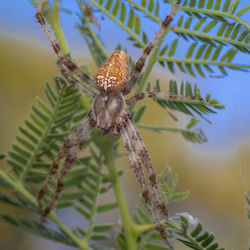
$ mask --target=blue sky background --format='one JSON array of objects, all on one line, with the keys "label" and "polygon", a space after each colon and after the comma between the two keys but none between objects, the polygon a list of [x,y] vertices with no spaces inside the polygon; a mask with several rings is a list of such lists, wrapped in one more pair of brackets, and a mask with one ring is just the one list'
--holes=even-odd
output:
[{"label": "blue sky background", "polygon": [[[220,115],[210,115],[208,118],[213,122],[212,126],[203,121],[200,125],[209,139],[209,143],[201,145],[196,145],[193,147],[205,150],[227,150],[233,147],[240,141],[245,141],[249,139],[250,131],[250,113],[249,109],[250,79],[248,73],[237,71],[227,70],[229,76],[222,78],[211,78],[207,77],[206,79],[200,77],[194,78],[184,74],[179,73],[178,78],[188,80],[192,83],[197,83],[203,94],[209,92],[222,103],[226,105],[225,111],[218,111]],[[17,37],[26,38],[30,40],[39,40],[44,46],[48,46],[48,41],[36,21],[34,16],[35,10],[31,3],[27,0],[2,0],[0,3],[0,35],[6,34]],[[67,40],[71,49],[76,52],[82,51],[86,51],[86,46],[78,31],[74,29],[75,25],[79,20],[76,14],[78,7],[75,1],[62,1],[62,7],[73,10],[72,15],[62,14],[62,24],[65,34]],[[116,25],[106,18],[101,23],[101,30],[99,34],[103,41],[105,47],[109,53],[114,50],[118,42],[125,44],[129,44],[126,39],[128,37],[126,33],[117,29]],[[158,26],[151,21],[144,18],[142,25],[143,30],[148,30],[147,34],[154,34],[157,30]],[[244,64],[249,64],[249,57],[238,54],[235,61]],[[130,48],[129,52],[135,59],[139,56],[141,51],[137,49]],[[171,77],[175,77],[172,74],[158,66],[156,71]],[[169,5],[161,5],[167,7],[161,9],[161,14],[169,10]],[[176,55],[182,58],[182,50],[178,49]],[[246,21],[250,19],[247,12],[242,18]]]}]

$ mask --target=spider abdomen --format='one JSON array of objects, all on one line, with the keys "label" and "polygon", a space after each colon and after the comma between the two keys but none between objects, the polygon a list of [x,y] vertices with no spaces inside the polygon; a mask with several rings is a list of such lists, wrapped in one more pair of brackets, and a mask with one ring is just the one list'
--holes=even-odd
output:
[{"label": "spider abdomen", "polygon": [[94,77],[96,84],[100,90],[100,91],[109,92],[119,91],[123,86],[127,83],[129,74],[128,59],[128,57],[125,51],[122,51],[116,50],[108,57],[106,61],[102,66],[97,72]]}]

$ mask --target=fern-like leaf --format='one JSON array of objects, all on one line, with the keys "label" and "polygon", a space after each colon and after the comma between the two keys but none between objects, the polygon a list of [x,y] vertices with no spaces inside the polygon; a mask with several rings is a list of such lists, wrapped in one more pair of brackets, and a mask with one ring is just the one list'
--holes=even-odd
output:
[{"label": "fern-like leaf", "polygon": [[[158,98],[154,100],[162,107],[166,109],[167,108],[178,111],[182,112],[193,117],[196,112],[200,117],[205,118],[203,115],[211,113],[217,113],[212,109],[223,109],[226,107],[217,100],[211,97],[209,93],[206,96],[204,100],[200,95],[200,91],[195,83],[193,89],[191,84],[187,81],[186,83],[182,82],[178,90],[177,81],[171,80],[169,86],[169,93],[183,96],[188,98],[183,99],[181,98],[171,99],[166,100]],[[160,87],[157,87],[153,90],[160,91]],[[156,86],[160,86],[159,84],[159,80],[156,81]]]},{"label": "fern-like leaf", "polygon": [[90,0],[88,1],[96,7],[109,18],[128,34],[129,36],[128,40],[133,41],[133,46],[141,48],[145,48],[146,45],[143,40],[143,34],[144,34],[141,29],[141,22],[139,17],[135,13],[133,8],[127,6],[122,2],[117,0],[115,4],[113,4],[113,0],[101,1],[94,0]]},{"label": "fern-like leaf", "polygon": [[193,117],[187,125],[185,129],[178,128],[174,127],[158,127],[146,125],[139,124],[138,127],[144,129],[159,133],[166,132],[172,132],[181,134],[184,138],[184,139],[193,143],[202,143],[207,142],[207,138],[203,132],[203,131],[199,129],[197,130],[192,130],[193,126],[200,120],[198,120],[194,118]]},{"label": "fern-like leaf", "polygon": [[[230,48],[222,52],[223,46],[222,44],[217,47],[213,45],[202,44],[199,47],[197,43],[192,43],[188,48],[184,59],[177,59],[173,57],[177,48],[178,44],[176,38],[170,46],[170,49],[166,50],[158,56],[157,60],[159,61],[162,66],[165,66],[165,62],[170,71],[175,75],[175,68],[178,68],[181,72],[190,74],[191,76],[196,77],[195,70],[200,76],[205,77],[205,71],[214,72],[211,67],[217,66],[220,71],[221,71],[223,75],[227,75],[225,68],[240,70],[248,70],[250,67],[249,65],[239,64],[233,64],[232,62],[239,48]],[[168,56],[164,56],[165,53]]]},{"label": "fern-like leaf", "polygon": [[239,18],[241,16],[248,10],[250,9],[250,5],[247,5],[243,7],[239,10],[238,8],[240,1],[227,0],[223,1],[219,0],[214,1],[208,0],[197,0],[199,1],[191,0],[185,0],[181,6],[180,5],[179,11],[184,11],[188,14],[192,14],[199,18],[201,18],[204,16],[208,17],[212,17],[215,21],[216,20],[223,22],[229,22],[226,20],[232,20],[242,24],[248,31],[249,29],[249,24]]},{"label": "fern-like leaf", "polygon": [[[204,227],[201,222],[200,222],[196,219],[195,219],[190,215],[186,213],[181,213],[183,214],[179,214],[179,220],[175,219],[174,225],[173,222],[174,221],[167,223],[169,227],[174,226],[175,233],[180,236],[182,237],[176,239],[181,242],[186,246],[192,249],[203,250],[212,250],[216,249],[225,250],[225,248],[219,246],[219,243],[215,241],[215,237],[213,233],[211,233],[206,230],[204,230]],[[179,223],[177,224],[176,225],[176,220]]]},{"label": "fern-like leaf", "polygon": [[32,112],[30,115],[31,119],[25,121],[26,127],[19,127],[21,134],[16,137],[18,143],[14,143],[11,150],[8,152],[8,156],[6,160],[18,177],[22,182],[27,181],[36,183],[40,183],[46,175],[47,168],[51,163],[42,158],[46,156],[52,160],[60,147],[57,143],[55,139],[59,139],[59,141],[63,141],[72,128],[71,121],[75,115],[75,111],[80,104],[79,101],[79,94],[77,90],[71,87],[67,87],[63,79],[57,77],[55,80],[55,88],[51,88],[49,84],[46,85],[45,91],[49,104],[49,105],[39,98],[36,99],[36,105],[32,106]]}]

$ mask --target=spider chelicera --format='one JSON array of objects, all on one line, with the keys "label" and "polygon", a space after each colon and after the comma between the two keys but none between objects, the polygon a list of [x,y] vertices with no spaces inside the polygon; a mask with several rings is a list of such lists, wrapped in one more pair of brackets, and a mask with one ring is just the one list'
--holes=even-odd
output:
[{"label": "spider chelicera", "polygon": [[[110,133],[117,135],[121,133],[127,150],[130,164],[134,172],[141,189],[143,198],[149,209],[157,229],[169,245],[168,237],[155,211],[159,209],[166,218],[168,218],[168,211],[160,191],[157,176],[154,170],[147,150],[135,124],[132,119],[127,107],[146,97],[153,98],[185,98],[185,97],[163,92],[141,92],[126,100],[125,96],[130,93],[140,74],[148,56],[161,36],[172,20],[178,8],[179,1],[174,5],[169,15],[165,18],[157,32],[144,50],[140,58],[136,61],[131,78],[129,80],[129,66],[127,54],[123,51],[114,51],[108,58],[92,79],[85,74],[68,56],[63,54],[62,50],[48,28],[44,19],[41,13],[42,7],[42,0],[39,0],[37,6],[36,17],[50,41],[54,51],[58,57],[57,63],[64,78],[76,88],[94,98],[94,103],[92,109],[69,135],[59,152],[50,169],[49,173],[39,191],[37,199],[41,210],[41,215],[42,219],[46,217],[52,208],[63,188],[63,181],[65,174],[69,171],[79,152],[90,136],[91,132],[96,125],[103,135]],[[41,200],[45,194],[59,166],[59,161],[64,158],[64,163],[58,178],[56,189],[50,202],[43,209]],[[69,74],[68,70],[74,74],[88,85],[83,84],[71,74]],[[87,85],[91,86],[99,92],[98,94],[91,90]]]}]

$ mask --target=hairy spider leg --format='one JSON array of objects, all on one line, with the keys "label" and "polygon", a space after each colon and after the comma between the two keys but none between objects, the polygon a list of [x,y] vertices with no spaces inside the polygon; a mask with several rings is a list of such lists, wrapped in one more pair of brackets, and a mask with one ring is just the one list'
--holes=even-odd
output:
[{"label": "hairy spider leg", "polygon": [[[61,149],[58,154],[52,165],[50,170],[43,184],[40,189],[37,197],[38,203],[42,211],[41,216],[42,221],[48,214],[52,208],[63,188],[63,179],[66,173],[69,171],[79,152],[88,139],[90,135],[92,130],[96,125],[91,112],[85,116],[75,129],[70,133]],[[49,185],[53,179],[54,176],[58,169],[59,165],[59,161],[65,157],[64,163],[59,175],[55,192],[52,198],[48,204],[47,204],[45,209],[42,209],[42,205],[41,200],[45,194],[47,190]]]},{"label": "hairy spider leg", "polygon": [[155,195],[156,201],[156,209],[159,208],[164,215],[168,218],[168,211],[165,204],[164,200],[162,198],[161,193],[159,187],[157,176],[153,168],[152,163],[145,145],[141,137],[137,128],[132,120],[128,120],[127,125],[128,130],[131,134],[130,136],[135,146],[135,150],[141,163],[146,169],[148,173],[148,177],[153,190],[153,194]]},{"label": "hairy spider leg", "polygon": [[150,193],[150,189],[147,184],[147,183],[143,169],[141,165],[140,159],[138,159],[138,155],[135,148],[134,142],[132,138],[132,133],[129,128],[129,127],[124,126],[121,130],[122,135],[124,140],[125,146],[128,152],[129,162],[135,174],[137,180],[139,184],[142,191],[142,195],[147,205],[152,216],[157,229],[167,244],[172,248],[173,248],[170,242],[169,241],[168,236],[157,215],[156,214],[156,210],[155,210],[151,196],[155,194],[151,192]]},{"label": "hairy spider leg", "polygon": [[[71,71],[76,75],[82,80],[96,89],[97,89],[97,87],[94,80],[92,79],[88,76],[74,63],[70,60],[69,56],[63,54],[62,50],[57,42],[54,38],[49,29],[41,13],[42,7],[42,0],[39,0],[37,4],[36,15],[36,17],[41,26],[46,34],[51,44],[54,51],[58,57],[58,61],[62,63],[62,64],[58,63],[59,67],[63,64]],[[96,94],[86,86],[82,84],[82,87],[79,89],[85,93],[90,94],[88,93],[92,92],[92,96]],[[74,85],[75,81],[70,82],[78,89],[79,85]],[[66,71],[60,68],[60,70],[65,72]]]},{"label": "hairy spider leg", "polygon": [[74,77],[69,74],[68,74],[67,70],[65,66],[62,62],[63,61],[58,60],[57,63],[60,69],[62,76],[70,83],[75,87],[81,91],[87,94],[93,98],[95,98],[96,94],[92,91],[89,89]]},{"label": "hairy spider leg", "polygon": [[176,4],[173,7],[169,15],[167,16],[166,17],[162,23],[158,31],[154,36],[145,49],[144,49],[142,54],[140,58],[136,61],[131,78],[128,83],[123,89],[122,91],[125,96],[126,94],[130,93],[130,92],[137,81],[140,74],[147,58],[158,41],[166,29],[170,24],[178,8],[180,1],[181,0],[178,0]]},{"label": "hairy spider leg", "polygon": [[185,100],[193,100],[202,101],[204,100],[200,97],[194,97],[190,96],[178,95],[173,93],[163,92],[141,92],[136,94],[130,98],[126,100],[126,104],[129,105],[135,104],[136,102],[145,98],[158,98],[168,100],[174,99]]}]

